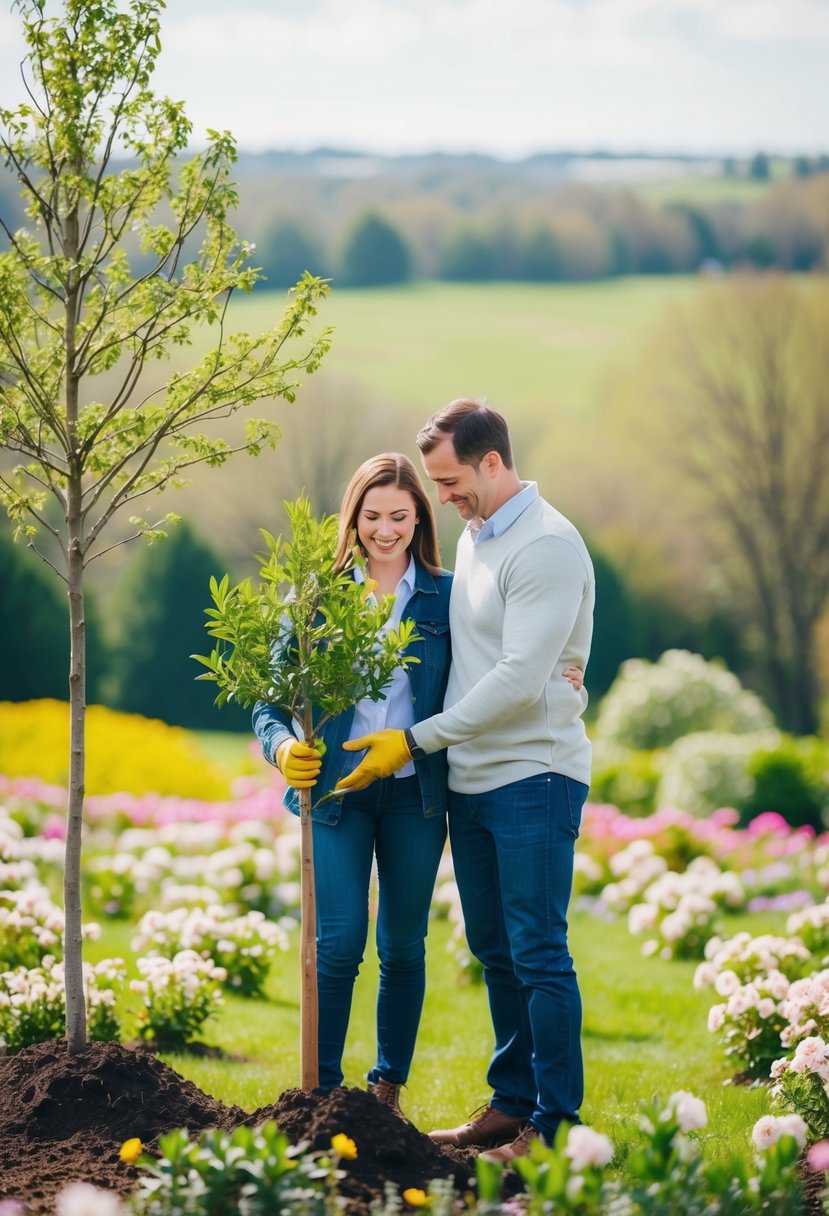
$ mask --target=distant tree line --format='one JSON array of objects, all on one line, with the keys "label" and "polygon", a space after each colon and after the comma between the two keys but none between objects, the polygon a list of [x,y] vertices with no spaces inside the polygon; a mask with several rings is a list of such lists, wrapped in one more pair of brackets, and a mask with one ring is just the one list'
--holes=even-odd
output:
[{"label": "distant tree line", "polygon": [[[772,184],[760,197],[748,202],[726,197],[705,203],[685,201],[652,205],[632,190],[574,186],[563,187],[520,207],[460,195],[454,205],[416,195],[358,209],[349,216],[340,230],[326,232],[311,216],[283,214],[267,223],[257,242],[257,259],[265,271],[265,288],[284,288],[294,283],[304,269],[333,278],[337,286],[359,287],[402,283],[413,278],[468,282],[495,281],[561,282],[595,280],[630,274],[660,275],[745,268],[806,272],[829,267],[829,164],[800,157],[791,178]],[[751,164],[751,176],[760,181],[769,172],[767,160],[760,153]]]}]

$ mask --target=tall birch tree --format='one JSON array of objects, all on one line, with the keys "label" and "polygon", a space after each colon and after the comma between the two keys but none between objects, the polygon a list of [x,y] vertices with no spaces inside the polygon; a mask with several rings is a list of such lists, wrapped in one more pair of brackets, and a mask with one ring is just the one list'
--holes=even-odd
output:
[{"label": "tall birch tree", "polygon": [[[0,493],[19,536],[28,537],[66,585],[71,632],[69,679],[71,755],[64,887],[67,1038],[70,1054],[80,1053],[87,1044],[82,974],[80,863],[84,797],[86,674],[85,576],[90,564],[127,539],[160,531],[136,514],[118,531],[109,528],[117,513],[135,511],[147,496],[179,483],[195,465],[221,466],[236,450],[255,455],[278,438],[271,420],[248,420],[243,439],[227,441],[206,425],[266,399],[294,397],[297,373],[314,371],[328,345],[327,332],[301,339],[327,287],[318,278],[303,277],[277,326],[259,335],[228,332],[228,304],[234,292],[251,290],[258,273],[250,265],[251,247],[237,238],[228,218],[238,199],[230,176],[236,152],[230,133],[211,131],[203,153],[184,159],[191,132],[182,103],[155,95],[149,84],[160,52],[161,0],[17,0],[27,48],[21,75],[26,99],[14,108],[0,108],[0,153],[19,181],[26,208],[26,225],[15,230],[0,217],[8,248],[0,255],[0,447],[19,461],[0,464]],[[174,370],[160,383],[159,362],[207,330],[213,346],[185,372]]]}]

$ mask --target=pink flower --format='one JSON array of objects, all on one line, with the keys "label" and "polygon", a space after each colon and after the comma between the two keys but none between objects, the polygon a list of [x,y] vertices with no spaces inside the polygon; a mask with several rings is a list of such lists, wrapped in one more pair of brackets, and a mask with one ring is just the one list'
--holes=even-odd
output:
[{"label": "pink flower", "polygon": [[820,1172],[829,1170],[829,1140],[824,1139],[812,1145],[807,1152],[807,1159],[809,1166],[813,1171]]}]

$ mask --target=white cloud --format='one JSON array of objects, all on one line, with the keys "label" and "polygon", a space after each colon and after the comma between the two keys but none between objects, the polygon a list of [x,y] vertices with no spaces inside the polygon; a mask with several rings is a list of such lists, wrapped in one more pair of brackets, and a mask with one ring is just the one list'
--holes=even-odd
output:
[{"label": "white cloud", "polygon": [[165,46],[180,56],[203,59],[208,57],[227,62],[229,54],[238,55],[242,65],[255,61],[269,63],[276,74],[279,70],[282,57],[306,58],[309,64],[322,60],[340,63],[346,60],[355,66],[371,63],[396,52],[418,33],[418,23],[412,11],[400,9],[381,0],[363,0],[346,4],[326,0],[309,15],[287,16],[245,7],[176,20],[172,13],[163,24]]},{"label": "white cloud", "polygon": [[[829,144],[822,47],[829,49],[829,0],[510,0],[299,0],[220,0],[171,0],[161,19],[163,51],[155,81],[157,90],[184,98],[197,134],[209,126],[233,129],[243,147],[306,147],[324,143],[374,150],[472,149],[514,155],[545,148],[602,146],[660,150],[747,151],[760,147],[814,151]],[[17,16],[0,12],[0,101],[10,106],[18,99],[17,66],[23,52]]]}]

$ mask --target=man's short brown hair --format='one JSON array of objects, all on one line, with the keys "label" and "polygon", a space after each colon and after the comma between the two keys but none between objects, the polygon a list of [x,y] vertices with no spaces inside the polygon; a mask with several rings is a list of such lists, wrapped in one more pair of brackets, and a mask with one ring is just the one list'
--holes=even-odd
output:
[{"label": "man's short brown hair", "polygon": [[452,401],[433,415],[419,432],[416,441],[421,453],[427,454],[446,438],[451,438],[457,459],[461,463],[477,466],[488,452],[495,451],[499,454],[505,467],[511,469],[514,463],[508,427],[505,419],[482,400],[467,398],[460,398]]}]

